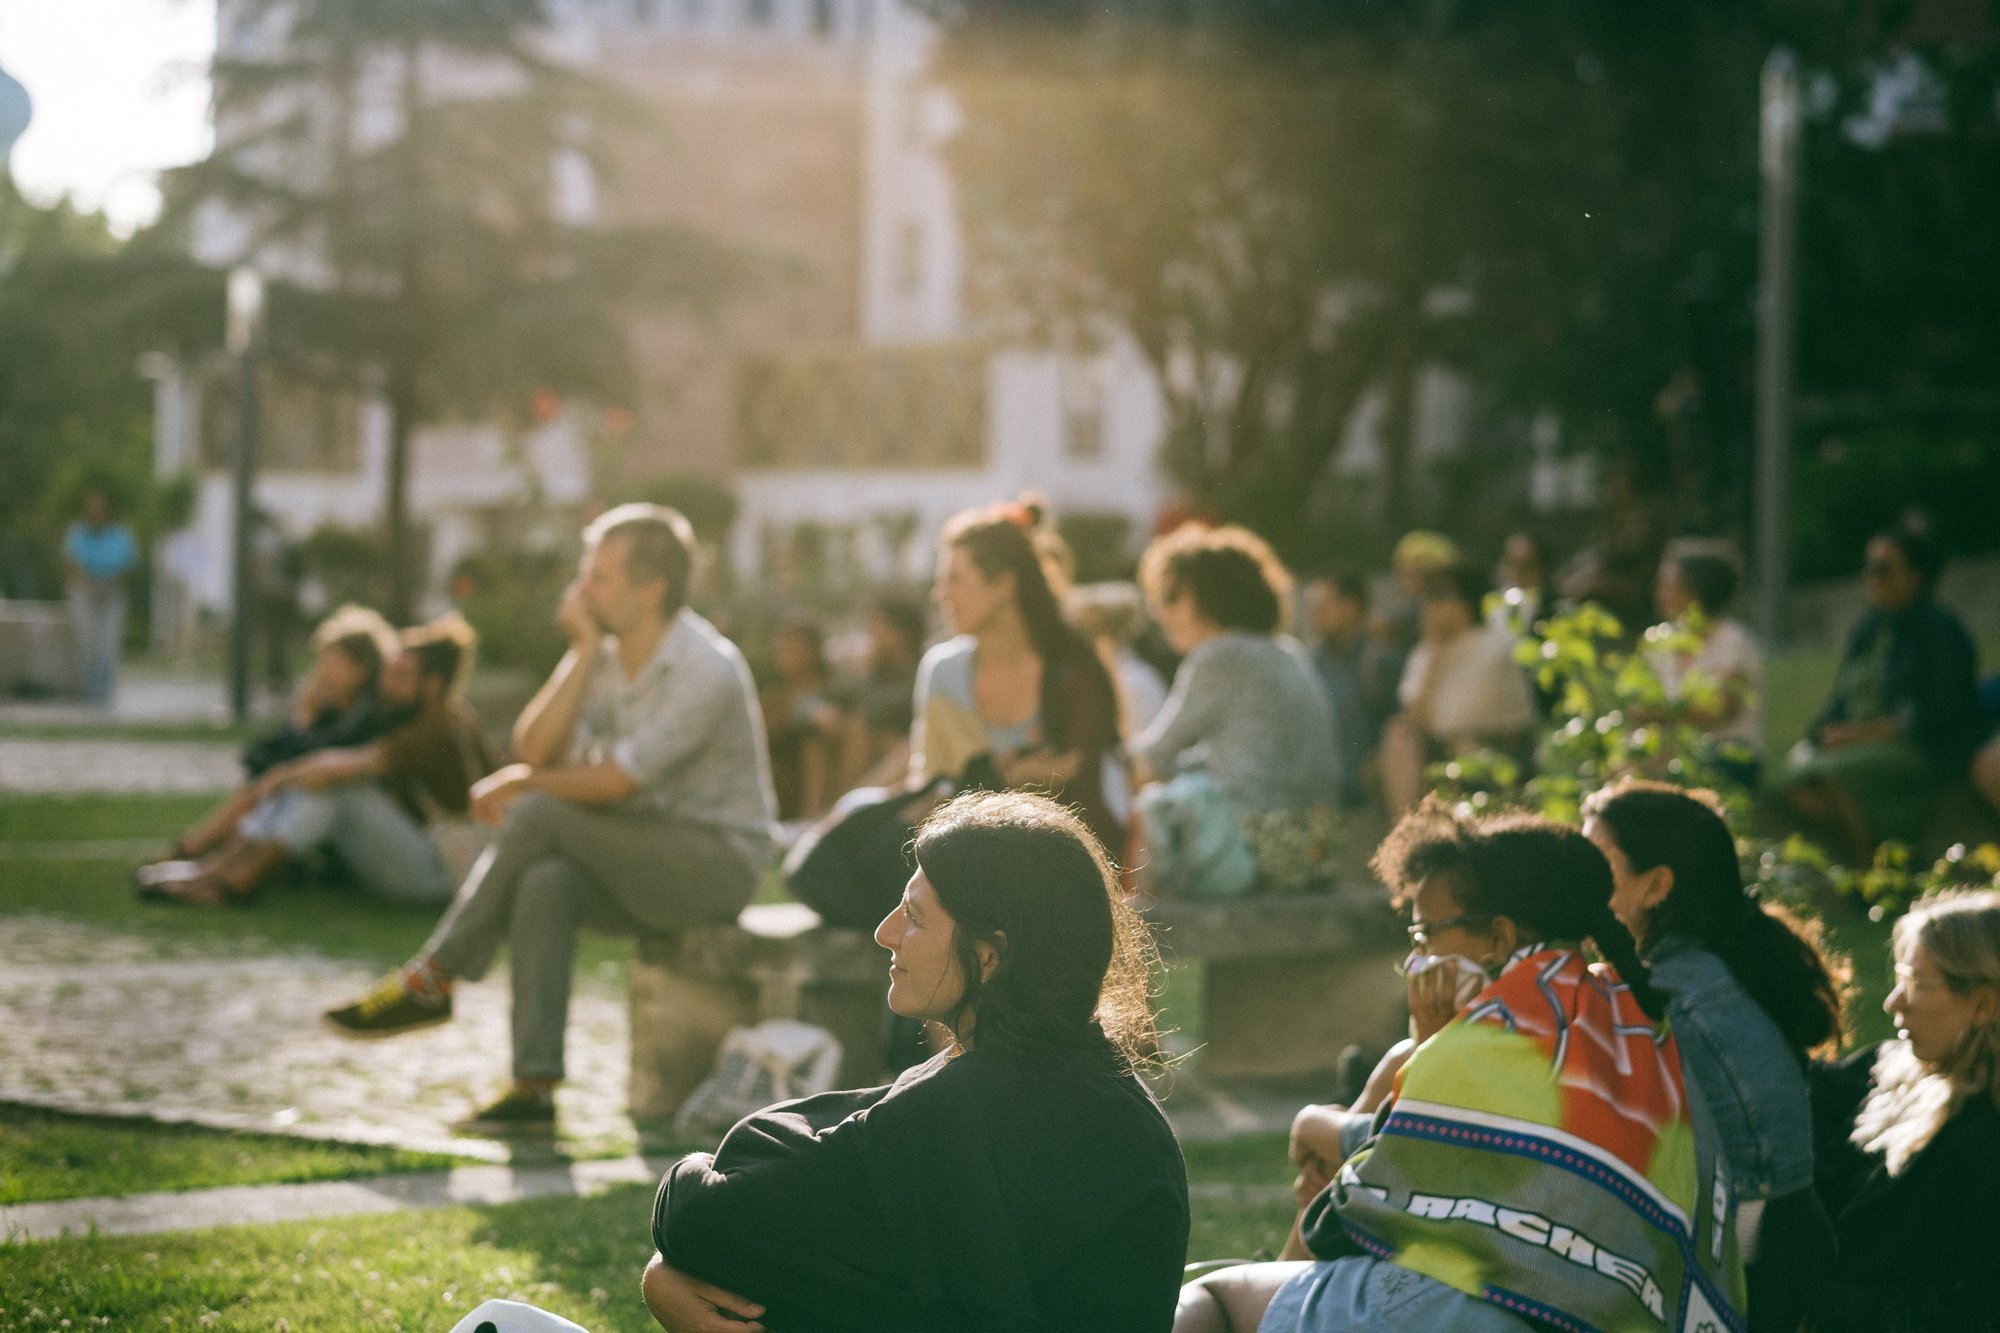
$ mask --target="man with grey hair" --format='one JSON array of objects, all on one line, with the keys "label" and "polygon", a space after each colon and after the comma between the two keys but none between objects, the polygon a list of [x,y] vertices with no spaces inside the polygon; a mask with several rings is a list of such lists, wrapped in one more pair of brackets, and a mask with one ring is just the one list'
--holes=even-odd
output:
[{"label": "man with grey hair", "polygon": [[512,736],[518,760],[483,779],[472,791],[473,814],[500,829],[425,946],[409,964],[357,1001],[325,1015],[330,1024],[351,1037],[387,1036],[443,1022],[452,1015],[452,982],[482,977],[504,943],[511,956],[513,1084],[504,1094],[465,1123],[532,1128],[553,1125],[555,1085],[564,1077],[563,1044],[577,930],[637,934],[730,920],[750,899],[769,856],[775,806],[757,694],[739,650],[686,604],[695,548],[686,518],[662,505],[626,504],[607,512],[587,528],[579,576],[565,589],[557,615],[570,649],[519,718]]}]

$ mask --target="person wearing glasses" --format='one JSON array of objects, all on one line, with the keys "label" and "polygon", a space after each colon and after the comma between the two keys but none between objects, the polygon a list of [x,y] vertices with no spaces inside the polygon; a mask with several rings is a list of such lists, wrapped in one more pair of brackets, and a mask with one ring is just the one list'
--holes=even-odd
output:
[{"label": "person wearing glasses", "polygon": [[1830,698],[1794,752],[1778,784],[1784,805],[1794,818],[1854,866],[1870,864],[1876,844],[1884,839],[1912,840],[1920,830],[1938,783],[1963,778],[1988,729],[1978,701],[1975,644],[1957,616],[1933,600],[1943,562],[1942,551],[1922,528],[1908,523],[1879,532],[1867,545],[1863,581],[1870,608],[1850,632]]},{"label": "person wearing glasses", "polygon": [[1302,1260],[1223,1268],[1183,1288],[1176,1333],[1326,1333],[1447,1328],[1465,1333],[1511,1333],[1534,1328],[1741,1330],[1743,1272],[1735,1241],[1733,1193],[1719,1135],[1684,1075],[1676,1041],[1663,1022],[1667,1004],[1613,908],[1614,876],[1602,853],[1577,830],[1520,812],[1469,817],[1433,796],[1398,824],[1376,854],[1375,870],[1412,913],[1411,1003],[1419,1041],[1360,1138],[1295,1133],[1294,1154],[1317,1153],[1327,1181],[1307,1204],[1298,1229]]}]

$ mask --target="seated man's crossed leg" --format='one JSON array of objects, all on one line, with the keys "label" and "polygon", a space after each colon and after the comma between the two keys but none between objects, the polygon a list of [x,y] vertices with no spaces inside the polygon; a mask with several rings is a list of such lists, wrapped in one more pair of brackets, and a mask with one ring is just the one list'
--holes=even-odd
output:
[{"label": "seated man's crossed leg", "polygon": [[757,881],[751,864],[719,830],[658,815],[592,808],[543,793],[529,793],[509,809],[494,845],[479,860],[427,943],[404,968],[354,1003],[326,1015],[346,1036],[384,1037],[444,1022],[452,1015],[454,981],[483,979],[504,943],[509,953],[512,1012],[513,1086],[475,1119],[499,1123],[536,1123],[553,1119],[553,1089],[564,1078],[564,1038],[578,932],[635,935],[732,920],[753,896]]},{"label": "seated man's crossed leg", "polygon": [[606,513],[586,530],[584,559],[556,614],[571,647],[515,725],[513,741],[518,760],[483,779],[472,791],[472,814],[500,828],[428,942],[407,967],[355,1002],[327,1013],[328,1022],[351,1036],[384,1036],[440,1022],[451,1015],[453,981],[483,977],[503,943],[511,950],[514,1085],[474,1120],[529,1125],[553,1123],[553,1087],[563,1076],[563,1039],[577,930],[586,927],[635,934],[729,920],[750,900],[769,855],[775,806],[755,686],[736,646],[684,605],[695,545],[685,518],[658,505],[623,505]]}]

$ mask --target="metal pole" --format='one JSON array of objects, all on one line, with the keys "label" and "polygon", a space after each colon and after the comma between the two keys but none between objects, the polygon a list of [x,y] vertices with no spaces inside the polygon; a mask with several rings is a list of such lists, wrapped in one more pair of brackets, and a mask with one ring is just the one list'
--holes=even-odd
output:
[{"label": "metal pole", "polygon": [[1770,54],[1762,71],[1760,131],[1761,189],[1755,427],[1755,512],[1758,627],[1769,651],[1782,642],[1789,561],[1788,516],[1792,438],[1795,297],[1794,273],[1799,165],[1800,85],[1797,59],[1782,46]]},{"label": "metal pole", "polygon": [[235,721],[246,721],[250,712],[252,638],[254,611],[254,595],[251,557],[255,523],[253,487],[258,439],[260,406],[257,382],[257,356],[251,349],[238,357],[238,426],[233,454],[233,609],[229,659],[230,708]]},{"label": "metal pole", "polygon": [[260,428],[260,406],[258,386],[258,328],[262,313],[262,283],[253,269],[239,268],[231,273],[228,288],[229,303],[228,344],[237,361],[237,427],[232,456],[233,484],[232,598],[233,610],[229,650],[229,686],[231,714],[237,722],[246,721],[250,711],[251,649],[255,596],[252,584],[251,557],[254,534],[254,479]]}]

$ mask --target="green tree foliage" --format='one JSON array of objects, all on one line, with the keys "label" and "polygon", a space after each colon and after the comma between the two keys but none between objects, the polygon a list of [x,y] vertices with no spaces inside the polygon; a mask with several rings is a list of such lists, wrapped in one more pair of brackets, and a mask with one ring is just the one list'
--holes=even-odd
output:
[{"label": "green tree foliage", "polygon": [[170,181],[167,223],[179,229],[223,217],[242,228],[236,255],[282,278],[270,300],[271,353],[297,369],[381,387],[393,413],[388,530],[389,602],[405,610],[417,574],[407,519],[408,448],[415,428],[455,418],[526,422],[537,393],[608,403],[626,402],[633,389],[627,318],[647,303],[707,299],[741,276],[745,263],[735,251],[687,230],[659,225],[631,226],[566,216],[557,203],[558,162],[587,163],[603,180],[612,139],[645,123],[636,104],[547,54],[548,16],[542,0],[244,0],[233,7],[237,37],[215,60],[217,151]]},{"label": "green tree foliage", "polygon": [[[1033,312],[1020,326],[1072,344],[1114,325],[1132,332],[1167,386],[1169,470],[1225,515],[1266,531],[1288,555],[1374,554],[1405,525],[1445,521],[1476,544],[1518,519],[1524,428],[1538,410],[1555,412],[1566,444],[1644,461],[1643,481],[1670,500],[1679,529],[1741,532],[1746,525],[1757,208],[1758,69],[1777,43],[1799,46],[1814,73],[1805,173],[1800,372],[1808,409],[1881,414],[1884,399],[1985,395],[1987,423],[1926,434],[1955,448],[1988,429],[2000,324],[1993,30],[1966,24],[1927,35],[1908,4],[1736,3],[1609,5],[1582,0],[1424,0],[956,0],[947,73],[968,114],[956,147],[986,309]],[[1851,132],[1898,52],[1913,52],[1940,73],[1940,133],[1867,144]],[[1457,368],[1477,387],[1468,456],[1440,469],[1414,456],[1417,376],[1427,364]],[[1382,393],[1380,479],[1324,478],[1349,416],[1367,392]]]},{"label": "green tree foliage", "polygon": [[172,520],[181,489],[157,487],[152,474],[151,392],[138,367],[146,352],[216,340],[220,333],[220,284],[184,260],[144,241],[124,243],[111,235],[101,215],[80,213],[65,201],[45,207],[23,197],[5,171],[0,169],[0,596],[45,597],[60,595],[61,575],[57,544],[86,482],[107,486],[145,535]]},{"label": "green tree foliage", "polygon": [[1227,515],[1265,530],[1292,553],[1319,551],[1340,498],[1317,484],[1363,394],[1385,394],[1383,487],[1339,515],[1371,520],[1378,543],[1412,520],[1459,506],[1463,496],[1419,493],[1411,445],[1419,372],[1433,363],[1469,371],[1492,397],[1478,443],[1490,453],[1538,407],[1558,410],[1575,436],[1615,445],[1650,440],[1652,397],[1690,353],[1674,324],[1698,280],[1713,272],[1741,288],[1753,242],[1736,206],[1755,186],[1749,137],[1760,41],[1726,6],[1248,4],[1183,6],[1164,17],[1136,6],[992,3],[970,4],[952,60],[952,81],[968,108],[959,152],[992,309],[1030,308],[1057,337],[1106,316],[1132,331],[1168,386],[1168,468]]}]

